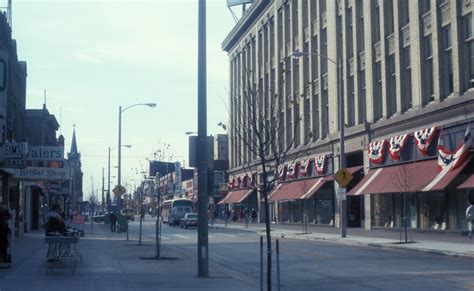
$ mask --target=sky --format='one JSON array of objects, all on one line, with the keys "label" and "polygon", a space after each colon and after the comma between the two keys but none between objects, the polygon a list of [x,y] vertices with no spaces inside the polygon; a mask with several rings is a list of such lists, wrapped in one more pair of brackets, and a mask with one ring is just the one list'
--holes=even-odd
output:
[{"label": "sky", "polygon": [[[148,171],[148,159],[153,159],[153,152],[166,149],[165,159],[187,164],[188,146],[186,131],[197,131],[197,40],[198,0],[149,0],[137,1],[103,0],[53,0],[47,1],[13,0],[12,26],[13,36],[16,40],[19,59],[27,62],[28,69],[27,86],[27,108],[42,108],[44,101],[44,90],[46,90],[46,103],[50,113],[54,114],[61,125],[60,133],[66,138],[66,152],[69,152],[73,129],[75,125],[78,146],[82,159],[84,198],[88,197],[93,190],[99,193],[102,185],[102,168],[104,168],[107,182],[107,165],[108,147],[116,147],[118,142],[118,108],[138,103],[156,102],[157,108],[138,106],[124,112],[122,118],[122,144],[133,145],[122,150],[122,184],[133,188],[143,176],[142,172]],[[228,56],[221,49],[221,43],[235,24],[224,0],[207,0],[207,78],[208,134],[226,133],[216,123],[228,121]],[[113,150],[111,161],[111,189],[116,183],[117,150]]]}]

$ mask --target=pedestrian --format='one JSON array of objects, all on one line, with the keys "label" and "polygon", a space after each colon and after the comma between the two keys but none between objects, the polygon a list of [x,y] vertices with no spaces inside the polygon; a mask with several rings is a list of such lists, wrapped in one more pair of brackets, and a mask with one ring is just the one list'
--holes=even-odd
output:
[{"label": "pedestrian", "polygon": [[466,212],[466,219],[468,223],[468,226],[469,232],[468,236],[471,240],[473,231],[474,223],[474,200],[472,201],[470,201],[470,205],[467,207]]},{"label": "pedestrian", "polygon": [[240,208],[238,213],[239,221],[241,223],[243,222],[244,214],[243,210],[241,209]]},{"label": "pedestrian", "polygon": [[116,232],[116,229],[117,217],[114,212],[111,212],[110,216],[111,232]]},{"label": "pedestrian", "polygon": [[6,206],[0,205],[0,264],[2,263],[11,264],[11,255],[9,251],[11,244],[11,231],[8,223],[11,218],[11,214]]},{"label": "pedestrian", "polygon": [[251,214],[252,223],[256,223],[257,215],[257,213],[254,207],[253,209],[252,207]]}]

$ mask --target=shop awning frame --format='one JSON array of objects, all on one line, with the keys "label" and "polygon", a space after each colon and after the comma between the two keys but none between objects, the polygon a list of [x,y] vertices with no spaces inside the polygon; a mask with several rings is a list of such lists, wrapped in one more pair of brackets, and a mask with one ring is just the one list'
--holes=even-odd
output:
[{"label": "shop awning frame", "polygon": [[279,184],[271,194],[269,198],[270,201],[279,201],[310,199],[319,189],[324,186],[327,181],[322,177],[299,180],[292,181]]}]

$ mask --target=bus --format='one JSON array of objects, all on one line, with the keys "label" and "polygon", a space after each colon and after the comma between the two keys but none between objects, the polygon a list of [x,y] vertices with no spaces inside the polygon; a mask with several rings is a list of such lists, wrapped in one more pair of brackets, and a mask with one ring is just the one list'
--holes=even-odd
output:
[{"label": "bus", "polygon": [[181,218],[187,213],[193,212],[193,201],[189,199],[182,198],[178,199],[165,200],[161,205],[161,218],[164,223],[168,223],[170,227],[179,224]]}]

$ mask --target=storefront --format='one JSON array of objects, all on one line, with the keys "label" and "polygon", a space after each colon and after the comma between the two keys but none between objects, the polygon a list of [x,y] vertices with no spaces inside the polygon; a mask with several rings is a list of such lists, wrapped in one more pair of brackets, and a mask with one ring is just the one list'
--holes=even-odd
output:
[{"label": "storefront", "polygon": [[[370,227],[396,228],[405,226],[415,229],[448,230],[461,230],[467,227],[464,216],[464,212],[469,202],[469,180],[474,170],[474,160],[470,151],[470,128],[465,126],[439,129],[434,127],[417,131],[411,135],[407,134],[371,143],[369,149],[370,169],[361,181],[348,193],[348,197],[363,196],[370,199],[370,211],[365,213],[365,219],[370,221]],[[385,153],[388,147],[388,154]]]}]

